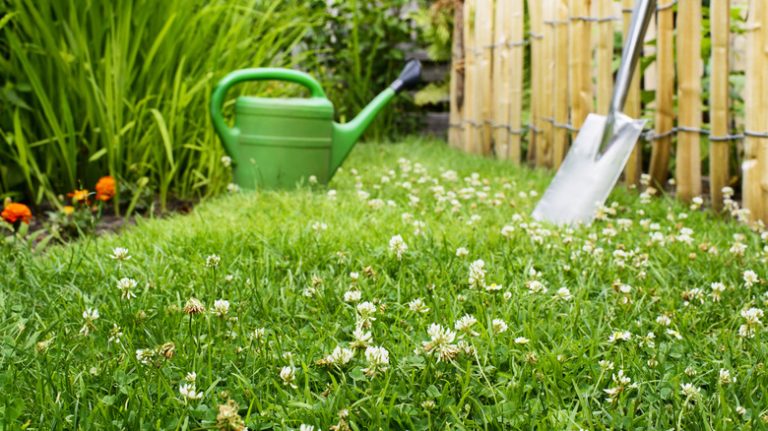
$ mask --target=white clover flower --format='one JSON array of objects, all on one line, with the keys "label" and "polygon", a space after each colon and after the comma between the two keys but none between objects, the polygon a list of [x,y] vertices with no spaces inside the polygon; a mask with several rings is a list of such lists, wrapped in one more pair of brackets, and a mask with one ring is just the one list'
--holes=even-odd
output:
[{"label": "white clover flower", "polygon": [[206,257],[206,267],[213,268],[215,268],[219,266],[221,259],[218,255],[213,254]]},{"label": "white clover flower", "polygon": [[296,378],[295,369],[291,366],[285,366],[281,368],[279,375],[284,385],[289,386],[295,389],[299,387],[294,383]]},{"label": "white clover flower", "polygon": [[317,176],[313,175],[310,175],[308,178],[308,183],[311,185],[316,185],[318,182]]},{"label": "white clover flower", "polygon": [[239,193],[240,189],[240,188],[237,184],[233,183],[229,183],[226,188],[228,193],[232,194]]},{"label": "white clover flower", "polygon": [[144,365],[150,365],[155,356],[155,349],[137,349],[135,353],[135,358],[136,356],[137,361]]},{"label": "white clover flower", "polygon": [[507,238],[511,237],[513,234],[515,229],[514,226],[508,225],[506,225],[502,227],[501,231],[501,235]]},{"label": "white clover flower", "polygon": [[621,394],[625,392],[627,388],[632,388],[636,386],[631,384],[631,379],[625,375],[623,370],[620,369],[617,373],[612,375],[612,380],[615,386],[608,389],[604,389],[604,391],[607,395],[606,402],[611,403],[615,402]]},{"label": "white clover flower", "polygon": [[671,322],[671,318],[667,315],[659,315],[656,319],[656,323],[663,326],[670,326]]},{"label": "white clover flower", "polygon": [[193,371],[186,374],[185,379],[188,383],[192,383],[193,384],[196,382],[197,376],[196,372]]},{"label": "white clover flower", "polygon": [[537,280],[530,280],[526,282],[526,287],[529,291],[530,294],[535,294],[540,293],[542,294],[546,293],[548,289],[546,287],[541,281]]},{"label": "white clover flower", "polygon": [[727,385],[736,382],[736,378],[731,376],[731,374],[729,370],[720,368],[719,372],[719,376],[718,380],[721,385]]},{"label": "white clover flower", "polygon": [[359,302],[361,300],[362,294],[359,290],[350,290],[346,292],[345,291],[343,298],[344,302],[353,303]]},{"label": "white clover flower", "polygon": [[714,302],[720,302],[722,293],[726,290],[726,287],[724,283],[720,282],[712,282],[710,288],[711,286],[712,291],[711,295]]},{"label": "white clover flower", "polygon": [[757,275],[754,271],[750,270],[746,270],[743,274],[743,280],[745,284],[746,287],[751,287],[759,281],[759,279]]},{"label": "white clover flower", "polygon": [[113,260],[120,261],[126,261],[131,259],[131,257],[127,248],[119,247],[117,247],[112,250],[112,255],[110,256]]},{"label": "white clover flower", "polygon": [[523,345],[524,344],[528,344],[530,340],[524,337],[517,337],[514,339],[514,343]]},{"label": "white clover flower", "polygon": [[606,360],[600,360],[598,363],[602,371],[609,371],[614,369],[614,363],[610,361]]},{"label": "white clover flower", "polygon": [[98,309],[86,308],[82,315],[85,322],[83,326],[80,331],[80,335],[87,336],[90,334],[90,331],[96,329],[94,322],[96,320],[99,318],[99,314]]},{"label": "white clover flower", "polygon": [[460,247],[456,249],[456,251],[455,255],[460,258],[465,257],[469,254],[469,250],[467,248],[463,247]]},{"label": "white clover flower", "polygon": [[413,312],[420,313],[426,313],[430,311],[430,308],[426,307],[425,303],[424,302],[421,298],[416,298],[408,303],[408,305],[409,309]]},{"label": "white clover flower", "polygon": [[615,331],[609,336],[609,340],[608,341],[612,343],[616,343],[622,341],[628,341],[630,340],[632,336],[631,332],[627,331]]},{"label": "white clover flower", "polygon": [[311,228],[311,229],[317,233],[328,230],[328,226],[327,224],[323,222],[316,221],[312,223]]},{"label": "white clover flower", "polygon": [[428,335],[432,338],[427,342],[423,342],[423,348],[426,353],[436,355],[438,362],[452,360],[459,352],[459,347],[454,342],[456,337],[456,333],[433,322],[429,327],[427,331]]},{"label": "white clover flower", "polygon": [[263,338],[266,332],[266,328],[260,327],[262,328],[257,328],[252,331],[251,335],[251,339],[255,340],[259,340]]},{"label": "white clover flower", "polygon": [[495,292],[499,291],[503,289],[503,286],[495,283],[491,283],[491,284],[485,286],[485,290],[489,292]]},{"label": "white clover flower", "polygon": [[693,197],[691,202],[690,209],[693,210],[697,210],[701,208],[704,202],[703,198],[700,196],[695,196],[697,197]]},{"label": "white clover flower", "polygon": [[299,428],[299,431],[315,431],[315,430],[314,426],[305,424],[301,424]]},{"label": "white clover flower", "polygon": [[329,200],[335,200],[337,196],[337,191],[333,189],[332,189],[328,191],[326,195]]},{"label": "white clover flower", "polygon": [[697,400],[701,395],[701,389],[697,387],[690,383],[681,384],[681,394],[689,400]]},{"label": "white clover flower", "polygon": [[472,326],[477,323],[477,319],[471,315],[467,314],[459,319],[455,324],[455,329],[459,332],[463,332],[475,336],[480,335],[472,330]]},{"label": "white clover flower", "polygon": [[368,367],[361,370],[369,377],[374,377],[380,373],[384,372],[388,369],[389,361],[389,352],[383,347],[370,346],[365,351],[365,357],[368,363]]},{"label": "white clover flower", "polygon": [[569,289],[565,287],[559,288],[555,295],[557,299],[563,300],[565,301],[569,301],[572,299],[572,295]]},{"label": "white clover flower", "polygon": [[730,253],[735,255],[736,256],[743,256],[747,248],[747,245],[740,242],[736,242],[730,247],[729,251]]},{"label": "white clover flower", "polygon": [[137,286],[137,281],[130,278],[125,277],[118,280],[117,287],[121,292],[121,297],[126,300],[129,300],[136,297],[136,295],[133,291]]},{"label": "white clover flower", "polygon": [[377,309],[375,305],[370,302],[367,301],[362,303],[357,306],[357,310],[360,315],[364,317],[367,317],[372,315],[376,313]]},{"label": "white clover flower", "polygon": [[677,331],[672,329],[668,329],[664,332],[666,332],[666,334],[672,338],[679,340],[682,340],[683,338],[681,334]]},{"label": "white clover flower", "polygon": [[325,365],[330,365],[334,366],[341,367],[347,364],[352,360],[354,356],[354,352],[352,349],[344,348],[340,346],[337,346],[330,355],[326,356],[323,360],[320,361],[320,364]]},{"label": "white clover flower", "polygon": [[741,316],[745,319],[746,323],[740,326],[738,333],[740,337],[749,338],[753,338],[762,323],[760,319],[764,316],[764,312],[760,309],[752,307],[741,311]]},{"label": "white clover flower", "polygon": [[368,347],[373,340],[372,334],[370,331],[366,332],[360,327],[356,327],[352,334],[353,338],[353,342],[350,344],[352,348],[362,349]]},{"label": "white clover flower", "polygon": [[213,313],[220,317],[224,317],[229,311],[230,305],[229,301],[223,299],[219,299],[214,302],[213,310],[212,308]]},{"label": "white clover flower", "polygon": [[91,308],[86,308],[83,313],[82,315],[83,319],[87,322],[91,322],[91,323],[98,319],[100,316],[98,310],[99,309]]},{"label": "white clover flower", "polygon": [[508,326],[506,322],[504,320],[500,319],[493,319],[492,324],[492,328],[494,333],[499,334],[506,332],[508,330]]},{"label": "white clover flower", "polygon": [[399,261],[402,257],[408,249],[407,245],[404,241],[401,235],[395,235],[390,239],[389,244],[389,248],[390,252],[394,254]]},{"label": "white clover flower", "polygon": [[203,392],[197,392],[196,389],[195,384],[183,384],[179,386],[179,391],[182,397],[186,400],[200,400],[203,396]]},{"label": "white clover flower", "polygon": [[485,263],[482,259],[478,259],[471,263],[469,267],[469,273],[468,282],[471,288],[483,287],[485,284],[485,276],[486,274],[484,269]]},{"label": "white clover flower", "polygon": [[228,156],[224,155],[226,156],[222,156],[220,160],[222,165],[227,168],[231,166],[232,162],[232,159]]},{"label": "white clover flower", "polygon": [[110,335],[108,339],[108,343],[110,343],[121,344],[123,333],[121,329],[117,324],[113,324],[113,326],[110,332]]}]

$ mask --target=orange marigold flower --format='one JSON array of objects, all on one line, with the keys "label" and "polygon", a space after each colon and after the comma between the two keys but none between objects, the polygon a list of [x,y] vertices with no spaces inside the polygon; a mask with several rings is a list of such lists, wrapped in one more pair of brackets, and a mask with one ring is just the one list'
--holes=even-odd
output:
[{"label": "orange marigold flower", "polygon": [[95,187],[96,191],[96,200],[107,201],[111,199],[115,196],[116,192],[116,183],[115,179],[111,176],[104,176],[99,179]]},{"label": "orange marigold flower", "polygon": [[31,221],[32,217],[32,213],[30,209],[26,205],[17,203],[8,203],[0,215],[7,223],[14,224],[18,222],[23,222],[27,224]]},{"label": "orange marigold flower", "polygon": [[87,203],[89,194],[89,191],[86,189],[82,189],[80,190],[76,190],[72,192],[67,195],[68,197],[72,198],[73,203]]}]

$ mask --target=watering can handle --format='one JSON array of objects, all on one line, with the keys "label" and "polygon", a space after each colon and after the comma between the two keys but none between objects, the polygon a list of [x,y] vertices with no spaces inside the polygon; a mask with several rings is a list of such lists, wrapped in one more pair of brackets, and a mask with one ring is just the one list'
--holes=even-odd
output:
[{"label": "watering can handle", "polygon": [[229,155],[236,159],[236,144],[237,132],[228,127],[223,117],[222,109],[226,94],[232,86],[249,81],[257,81],[274,80],[292,82],[303,86],[309,89],[312,98],[328,98],[321,86],[316,80],[306,73],[290,69],[278,68],[254,68],[234,71],[222,79],[216,86],[212,96],[210,109],[214,128],[220,136]]}]

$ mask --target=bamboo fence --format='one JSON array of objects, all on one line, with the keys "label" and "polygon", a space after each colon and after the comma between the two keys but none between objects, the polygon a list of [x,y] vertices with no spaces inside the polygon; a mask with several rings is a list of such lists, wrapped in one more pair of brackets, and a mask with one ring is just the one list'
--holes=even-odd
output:
[{"label": "bamboo fence", "polygon": [[[732,20],[731,5],[739,0],[711,1],[709,35],[702,23],[706,13],[701,0],[660,0],[647,38],[643,61],[644,73],[636,72],[624,110],[630,117],[648,119],[649,127],[636,146],[624,172],[624,181],[631,186],[640,185],[642,173],[647,173],[651,186],[673,193],[683,201],[709,196],[713,208],[723,209],[724,187],[734,188],[745,209],[741,215],[756,221],[768,222],[768,16],[766,0],[749,0],[741,11],[739,23]],[[613,41],[628,30],[634,0],[456,0],[451,89],[451,116],[450,145],[466,151],[543,168],[558,169],[586,117],[591,112],[606,114],[611,97],[615,69],[621,54],[621,47]],[[728,80],[734,69],[735,33],[744,33],[745,46],[743,106],[736,106],[731,98],[735,89]],[[704,36],[711,39],[711,55],[706,59],[701,56]]]}]

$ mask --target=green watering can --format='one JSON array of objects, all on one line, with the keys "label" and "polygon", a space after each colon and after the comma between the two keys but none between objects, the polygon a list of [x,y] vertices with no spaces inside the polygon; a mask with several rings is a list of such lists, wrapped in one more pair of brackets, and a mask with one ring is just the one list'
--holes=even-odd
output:
[{"label": "green watering can", "polygon": [[[211,104],[211,113],[214,126],[234,164],[234,182],[243,189],[266,188],[290,188],[312,176],[321,184],[327,184],[350,152],[354,145],[382,108],[388,104],[400,91],[417,83],[420,79],[421,65],[418,60],[410,60],[397,80],[375,98],[350,122],[343,124],[333,122],[334,108],[318,82],[309,75],[295,70],[275,68],[262,68],[238,70],[223,78],[214,89]],[[277,80],[297,83],[309,89],[311,96],[307,98],[275,98],[239,97],[235,104],[235,122],[232,128],[227,125],[222,115],[222,108],[226,93],[235,84],[257,80]]]}]

